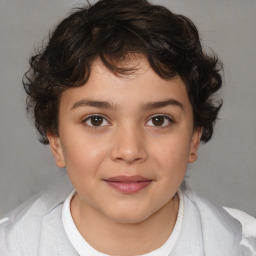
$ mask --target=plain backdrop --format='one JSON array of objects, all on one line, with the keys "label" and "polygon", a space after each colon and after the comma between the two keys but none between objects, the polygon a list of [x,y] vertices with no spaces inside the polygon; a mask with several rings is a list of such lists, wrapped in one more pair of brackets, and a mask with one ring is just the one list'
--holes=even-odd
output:
[{"label": "plain backdrop", "polygon": [[[186,178],[188,185],[199,193],[226,206],[238,208],[256,216],[256,205],[255,201],[256,187],[256,169],[255,165],[256,155],[256,97],[256,0],[155,0],[154,3],[165,5],[174,12],[186,15],[197,25],[205,50],[213,49],[224,63],[225,73],[224,87],[221,91],[224,103],[215,131],[212,141],[200,147],[198,161],[190,166]],[[15,207],[29,197],[50,185],[54,185],[65,174],[65,170],[57,168],[48,147],[40,144],[37,140],[37,136],[32,121],[27,119],[25,111],[25,95],[21,81],[22,77],[28,66],[28,60],[35,49],[41,46],[41,40],[47,40],[49,28],[53,28],[61,18],[69,12],[71,8],[80,6],[86,1],[56,0],[0,0],[0,145],[0,217],[4,217],[4,213]]]}]

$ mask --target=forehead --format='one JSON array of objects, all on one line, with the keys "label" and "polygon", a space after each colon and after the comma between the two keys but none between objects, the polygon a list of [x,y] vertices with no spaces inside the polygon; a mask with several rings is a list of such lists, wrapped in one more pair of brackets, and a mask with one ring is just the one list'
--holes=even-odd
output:
[{"label": "forehead", "polygon": [[133,71],[128,74],[117,74],[109,70],[100,60],[96,60],[91,67],[91,73],[88,82],[80,87],[78,87],[69,89],[64,92],[61,97],[61,104],[65,103],[71,106],[73,104],[84,98],[96,100],[102,100],[114,103],[117,106],[125,104],[132,104],[134,105],[145,104],[149,102],[165,100],[170,98],[182,103],[182,105],[190,105],[187,94],[187,91],[184,83],[180,77],[176,76],[168,80],[162,78],[154,72],[145,58],[138,57],[140,58],[130,58],[118,66],[124,68],[133,69]]}]

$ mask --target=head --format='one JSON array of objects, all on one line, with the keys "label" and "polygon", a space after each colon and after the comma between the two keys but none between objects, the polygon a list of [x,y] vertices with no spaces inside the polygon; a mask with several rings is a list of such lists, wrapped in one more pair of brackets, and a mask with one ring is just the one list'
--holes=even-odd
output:
[{"label": "head", "polygon": [[28,95],[27,102],[27,109],[34,117],[36,127],[39,133],[39,139],[43,144],[48,144],[47,133],[58,134],[58,114],[60,97],[64,91],[70,88],[85,85],[90,76],[91,67],[96,59],[100,59],[105,66],[116,75],[126,75],[132,73],[136,70],[136,66],[129,66],[121,65],[128,59],[140,55],[145,57],[152,69],[162,78],[167,80],[179,75],[186,85],[187,92],[193,109],[194,127],[203,127],[201,141],[206,142],[211,139],[213,132],[213,126],[216,120],[221,104],[217,104],[213,99],[214,93],[221,87],[222,81],[219,73],[221,66],[215,57],[209,56],[203,52],[196,27],[189,19],[181,15],[174,14],[164,7],[153,5],[144,0],[100,0],[95,5],[82,8],[77,10],[61,22],[52,33],[48,43],[39,54],[31,57],[30,62],[31,67],[23,80],[24,87]]},{"label": "head", "polygon": [[[58,166],[62,167],[66,166],[71,180],[80,195],[80,199],[96,209],[117,220],[131,222],[140,221],[157,211],[173,198],[184,177],[187,163],[195,161],[197,148],[200,141],[207,142],[212,136],[214,123],[221,106],[214,101],[213,95],[221,86],[220,65],[216,58],[209,56],[203,52],[196,27],[187,17],[174,14],[164,7],[153,5],[144,0],[101,0],[94,5],[78,9],[59,24],[53,32],[46,47],[38,54],[32,57],[30,61],[31,67],[24,80],[24,86],[28,96],[27,109],[34,114],[35,125],[39,132],[41,143],[50,144]],[[115,183],[112,177],[131,176],[134,180],[139,175],[147,180],[147,189],[129,186],[123,192],[122,187],[117,188],[119,194],[104,186]],[[106,206],[102,201],[102,196],[110,193]],[[116,209],[109,209],[109,200],[114,200]],[[126,196],[135,193],[137,188],[139,193],[134,197]],[[90,131],[92,126],[98,128]],[[95,194],[96,189],[101,192]]]}]

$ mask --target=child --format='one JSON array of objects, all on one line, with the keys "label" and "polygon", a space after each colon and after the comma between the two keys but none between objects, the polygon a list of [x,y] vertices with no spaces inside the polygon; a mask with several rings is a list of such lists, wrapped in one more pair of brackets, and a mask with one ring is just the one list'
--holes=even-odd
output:
[{"label": "child", "polygon": [[213,131],[213,127],[222,103],[213,98],[215,92],[221,87],[220,64],[216,58],[208,56],[202,51],[197,30],[193,23],[186,17],[172,13],[164,7],[153,5],[144,0],[100,0],[95,5],[79,9],[61,22],[52,34],[46,48],[30,59],[31,69],[27,72],[24,87],[28,95],[27,108],[32,113],[42,143],[49,144],[57,165],[66,168],[73,187],[66,183],[23,204],[2,221],[0,228],[0,255],[34,255],[86,255],[90,256],[105,255],[175,255],[218,255],[225,256],[256,255],[256,238],[241,228],[241,224],[221,207],[199,196],[182,186],[188,163],[196,162],[199,143],[210,141]]}]

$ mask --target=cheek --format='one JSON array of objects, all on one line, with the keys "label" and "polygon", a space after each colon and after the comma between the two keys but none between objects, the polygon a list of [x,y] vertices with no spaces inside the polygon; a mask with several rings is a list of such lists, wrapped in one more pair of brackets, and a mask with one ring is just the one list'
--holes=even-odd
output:
[{"label": "cheek", "polygon": [[73,175],[74,177],[78,177],[85,176],[88,178],[97,175],[97,171],[104,160],[106,156],[108,151],[107,147],[103,144],[98,142],[97,140],[93,140],[88,138],[81,139],[81,137],[76,138],[75,139],[73,135],[71,140],[66,139],[67,143],[63,142],[64,156],[66,163],[67,171]]},{"label": "cheek", "polygon": [[182,182],[186,172],[189,155],[190,147],[189,140],[183,138],[187,136],[185,134],[184,137],[173,136],[160,142],[156,145],[152,149],[151,153],[157,165],[158,170],[159,170],[158,174],[161,179],[169,180],[167,182]]},{"label": "cheek", "polygon": [[172,150],[165,153],[162,159],[162,166],[161,170],[163,171],[161,175],[161,179],[166,181],[165,182],[167,183],[179,187],[181,182],[182,182],[186,173],[187,167],[187,154],[184,154],[184,152],[181,152],[173,151]]},{"label": "cheek", "polygon": [[158,158],[159,164],[167,165],[178,165],[183,163],[187,163],[189,155],[190,149],[190,145],[189,140],[181,137],[175,136],[173,136],[168,138],[164,138],[156,144],[151,146],[153,155],[154,153],[157,160]]}]

